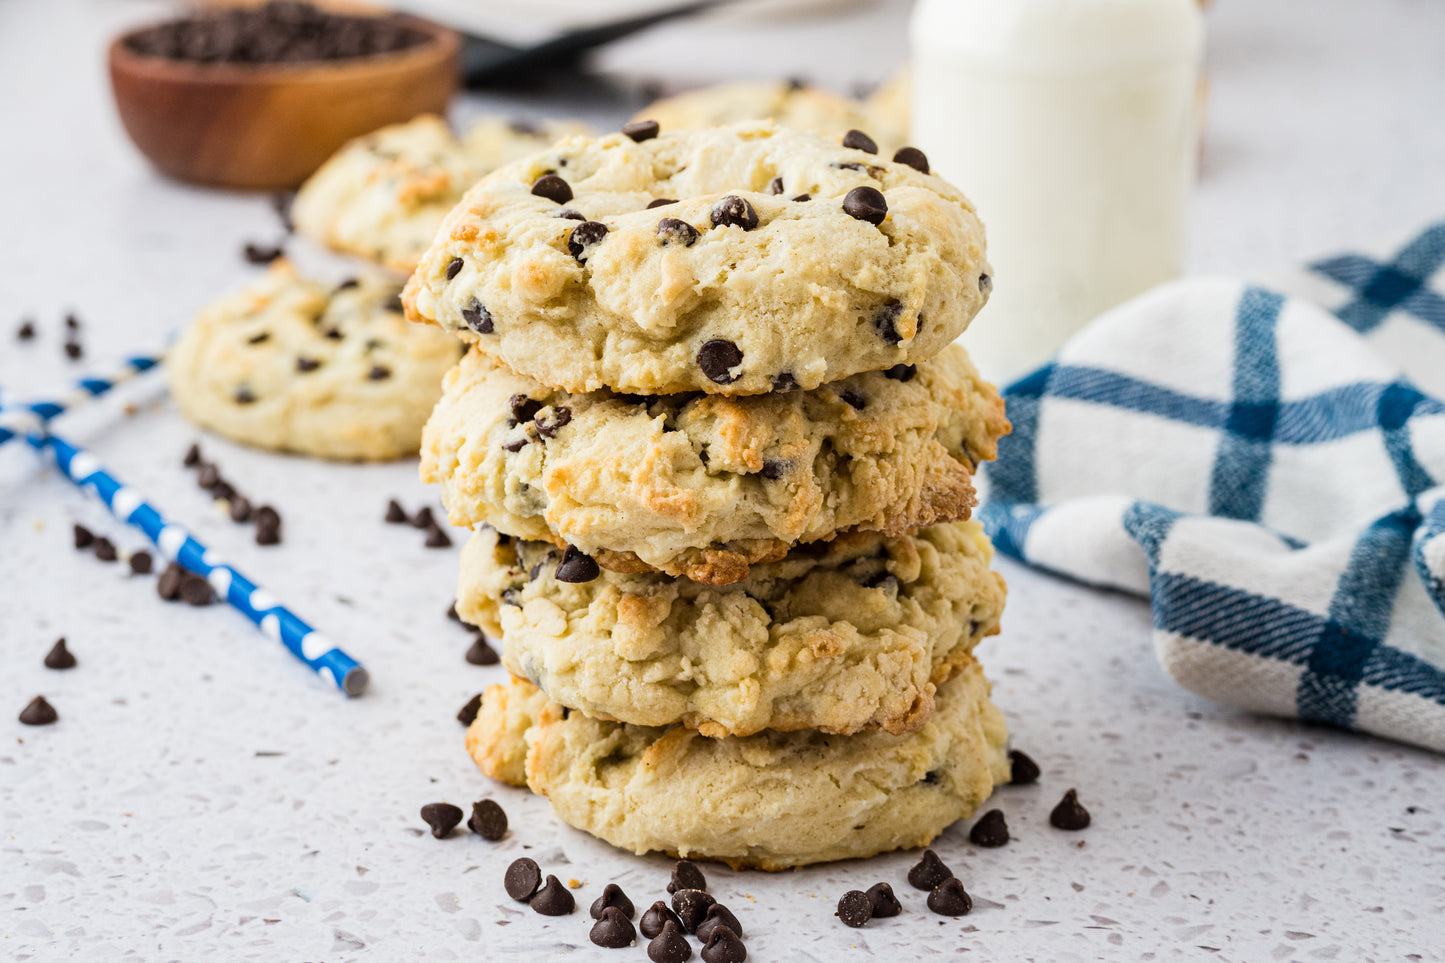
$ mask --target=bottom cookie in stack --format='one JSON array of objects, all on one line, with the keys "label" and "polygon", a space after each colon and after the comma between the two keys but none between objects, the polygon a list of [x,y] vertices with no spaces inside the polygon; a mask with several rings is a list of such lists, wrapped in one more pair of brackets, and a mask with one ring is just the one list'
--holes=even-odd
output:
[{"label": "bottom cookie in stack", "polygon": [[810,730],[713,739],[680,725],[659,728],[600,721],[551,703],[533,684],[519,679],[488,689],[467,736],[467,748],[484,773],[546,796],[559,818],[616,846],[640,854],[655,851],[725,862],[735,868],[781,869],[926,845],[955,821],[971,817],[996,786],[1008,781],[1007,733],[1003,716],[988,698],[989,686],[978,663],[970,657],[955,676],[937,688],[936,710],[922,728],[900,736],[873,729],[842,737]]}]

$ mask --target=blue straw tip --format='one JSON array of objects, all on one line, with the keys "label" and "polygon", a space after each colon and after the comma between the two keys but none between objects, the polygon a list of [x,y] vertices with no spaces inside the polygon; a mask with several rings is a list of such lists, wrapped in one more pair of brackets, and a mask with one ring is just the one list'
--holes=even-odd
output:
[{"label": "blue straw tip", "polygon": [[364,667],[356,666],[347,672],[342,681],[342,688],[346,695],[350,697],[358,696],[365,692],[369,684],[369,674]]}]

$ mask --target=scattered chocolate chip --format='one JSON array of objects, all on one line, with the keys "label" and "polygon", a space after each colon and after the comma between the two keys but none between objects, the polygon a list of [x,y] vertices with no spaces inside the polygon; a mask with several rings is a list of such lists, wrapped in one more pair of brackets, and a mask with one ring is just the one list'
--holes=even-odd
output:
[{"label": "scattered chocolate chip", "polygon": [[555,875],[548,875],[545,884],[530,901],[533,909],[540,914],[550,916],[568,915],[575,910],[575,900],[571,893],[558,879]]},{"label": "scattered chocolate chip", "polygon": [[83,347],[79,342],[71,340],[64,343],[64,354],[71,360],[80,360],[83,356]]},{"label": "scattered chocolate chip", "polygon": [[465,262],[461,257],[454,257],[449,261],[445,272],[445,276],[447,280],[453,280],[461,270]]},{"label": "scattered chocolate chip", "polygon": [[862,150],[870,154],[877,154],[878,147],[875,141],[864,132],[856,129],[850,129],[842,139],[842,146],[846,148]]},{"label": "scattered chocolate chip", "polygon": [[628,918],[617,907],[607,906],[601,914],[594,914],[598,920],[590,929],[589,938],[594,944],[606,948],[621,948],[630,946],[636,941],[636,931]]},{"label": "scattered chocolate chip", "polygon": [[902,314],[903,307],[901,302],[895,299],[887,302],[879,308],[872,321],[873,326],[881,338],[890,345],[898,345],[902,340],[902,336],[897,327],[897,322]]},{"label": "scattered chocolate chip", "polygon": [[958,916],[967,915],[972,907],[972,900],[959,879],[950,876],[935,887],[928,896],[926,902],[927,907],[936,914],[947,916]]},{"label": "scattered chocolate chip", "polygon": [[531,188],[531,194],[549,199],[558,204],[565,204],[573,198],[573,192],[569,184],[561,177],[554,173],[549,173],[541,176],[535,180]]},{"label": "scattered chocolate chip", "polygon": [[200,466],[197,476],[197,486],[204,490],[210,490],[222,481],[218,468],[213,463],[205,463]]},{"label": "scattered chocolate chip", "polygon": [[691,957],[692,950],[677,922],[667,919],[658,934],[649,943],[647,951],[649,959],[655,963],[681,963]]},{"label": "scattered chocolate chip", "polygon": [[541,875],[539,866],[533,859],[522,857],[512,862],[505,871],[504,888],[508,895],[515,900],[525,902],[531,899],[541,883]]},{"label": "scattered chocolate chip", "polygon": [[677,203],[677,199],[667,198],[657,198],[649,202],[646,209],[652,209]]},{"label": "scattered chocolate chip", "polygon": [[660,124],[654,120],[642,120],[627,123],[621,128],[621,132],[636,142],[642,142],[656,137],[660,132]]},{"label": "scattered chocolate chip", "polygon": [[691,246],[699,239],[700,233],[690,224],[685,221],[675,218],[663,218],[658,222],[656,233],[664,246],[673,243],[679,243],[686,247]]},{"label": "scattered chocolate chip", "polygon": [[1076,789],[1071,788],[1066,792],[1061,800],[1051,812],[1050,817],[1050,824],[1062,830],[1075,831],[1087,828],[1091,822],[1091,817],[1088,811],[1079,803]]},{"label": "scattered chocolate chip", "polygon": [[80,318],[73,312],[68,312],[64,319],[64,324],[67,329],[73,331],[77,331],[81,326]]},{"label": "scattered chocolate chip", "polygon": [[680,889],[673,893],[671,904],[687,932],[693,933],[706,916],[708,910],[716,902],[713,897],[702,890],[690,889]]},{"label": "scattered chocolate chip", "polygon": [[554,574],[557,581],[572,583],[587,583],[599,577],[600,569],[597,562],[575,547],[568,544]]},{"label": "scattered chocolate chip", "polygon": [[416,514],[411,518],[410,523],[412,527],[419,529],[427,529],[435,526],[436,524],[432,510],[428,505],[418,510]]},{"label": "scattered chocolate chip", "polygon": [[907,382],[913,380],[917,373],[917,365],[901,363],[884,370],[885,377],[902,382]]},{"label": "scattered chocolate chip", "polygon": [[864,891],[853,890],[844,894],[838,901],[835,916],[848,926],[854,928],[863,927],[873,916],[871,899]]},{"label": "scattered chocolate chip", "polygon": [[480,334],[491,334],[494,329],[493,318],[490,312],[476,298],[472,297],[467,308],[462,309],[461,314],[465,322],[475,331]]},{"label": "scattered chocolate chip", "polygon": [[782,372],[775,376],[772,381],[772,390],[776,392],[788,392],[796,390],[800,387],[794,376],[789,372]]},{"label": "scattered chocolate chip", "polygon": [[51,669],[62,670],[72,668],[77,664],[74,655],[68,650],[65,637],[61,637],[55,643],[44,659],[44,666]]},{"label": "scattered chocolate chip", "polygon": [[381,365],[373,365],[368,372],[368,379],[374,381],[389,379],[391,375],[391,371],[388,367]]},{"label": "scattered chocolate chip", "polygon": [[276,531],[279,537],[281,518],[277,510],[270,506],[263,505],[252,512],[252,520],[259,529],[271,529]]},{"label": "scattered chocolate chip", "polygon": [[978,286],[981,293],[986,294],[991,290],[993,283],[990,275],[983,273],[979,275]]},{"label": "scattered chocolate chip", "polygon": [[722,904],[716,903],[709,908],[703,921],[698,927],[696,934],[701,941],[706,942],[710,939],[713,930],[720,926],[725,926],[740,938],[743,934],[742,926],[735,916]]},{"label": "scattered chocolate chip", "polygon": [[870,902],[872,918],[888,918],[897,916],[902,913],[902,908],[890,885],[886,882],[880,882],[875,884],[866,891]]},{"label": "scattered chocolate chip", "polygon": [[712,381],[719,384],[729,384],[737,380],[740,375],[732,372],[742,363],[743,353],[735,343],[723,339],[713,339],[704,343],[698,351],[696,360],[706,376]]},{"label": "scattered chocolate chip", "polygon": [[534,422],[540,435],[549,438],[554,437],[559,430],[570,422],[572,418],[571,408],[561,406],[553,409],[550,415],[539,415],[534,418]]},{"label": "scattered chocolate chip", "polygon": [[95,540],[95,536],[89,529],[79,524],[73,524],[73,531],[74,547],[78,550],[82,550],[91,546]]},{"label": "scattered chocolate chip", "polygon": [[490,646],[485,636],[479,632],[465,655],[465,661],[470,664],[480,666],[487,666],[496,665],[500,661],[498,653]]},{"label": "scattered chocolate chip", "polygon": [[236,490],[232,485],[225,481],[221,480],[209,490],[209,494],[215,499],[224,501],[228,500],[236,495]]},{"label": "scattered chocolate chip", "polygon": [[629,920],[635,915],[635,906],[616,883],[608,883],[599,897],[593,903],[590,908],[590,915],[595,919],[601,919],[604,909],[613,908],[619,910],[621,914]]},{"label": "scattered chocolate chip", "polygon": [[215,599],[215,590],[204,577],[193,573],[187,573],[182,576],[178,593],[178,597],[189,605],[200,607],[212,604]]},{"label": "scattered chocolate chip", "polygon": [[888,208],[883,194],[875,188],[868,186],[861,186],[849,191],[843,200],[843,210],[853,218],[866,221],[876,226],[881,224],[886,217]]},{"label": "scattered chocolate chip", "polygon": [[404,524],[410,521],[404,509],[396,499],[389,499],[384,517],[384,521],[389,524]]},{"label": "scattered chocolate chip", "polygon": [[770,480],[777,480],[783,477],[786,473],[790,462],[785,460],[770,460],[765,460],[759,474],[764,478]]},{"label": "scattered chocolate chip", "polygon": [[662,932],[665,923],[671,922],[680,929],[682,924],[678,916],[667,905],[664,901],[658,900],[643,914],[639,922],[639,929],[645,937],[652,939]]},{"label": "scattered chocolate chip", "polygon": [[568,234],[567,247],[570,254],[579,261],[584,261],[588,249],[600,243],[607,235],[608,229],[604,223],[588,220],[579,224]]},{"label": "scattered chocolate chip", "polygon": [[138,551],[131,554],[128,560],[129,567],[132,573],[138,575],[150,574],[153,570],[153,559],[149,552],[143,551]]},{"label": "scattered chocolate chip", "polygon": [[479,693],[470,698],[457,714],[456,718],[463,726],[469,726],[474,722],[482,704],[482,694]]},{"label": "scattered chocolate chip", "polygon": [[811,194],[806,192],[790,198],[792,202],[807,202],[811,200]]},{"label": "scattered chocolate chip", "polygon": [[271,335],[268,331],[263,331],[251,336],[247,340],[247,344],[252,345],[256,345],[265,343],[270,340]]},{"label": "scattered chocolate chip", "polygon": [[1035,783],[1041,775],[1040,767],[1033,759],[1021,750],[1013,749],[1009,754],[1011,769],[1011,783],[1018,785],[1025,785]]},{"label": "scattered chocolate chip", "polygon": [[438,525],[434,525],[428,528],[426,538],[424,543],[427,548],[445,548],[452,546],[452,541],[443,529]]},{"label": "scattered chocolate chip", "polygon": [[244,247],[243,252],[244,259],[249,263],[259,265],[269,264],[282,256],[284,250],[279,246],[266,246],[248,242]]},{"label": "scattered chocolate chip", "polygon": [[236,495],[229,501],[229,515],[233,522],[244,523],[250,519],[252,507],[248,499],[243,496]]},{"label": "scattered chocolate chip", "polygon": [[473,804],[472,812],[467,822],[469,829],[487,841],[496,841],[502,839],[508,829],[508,820],[503,808],[496,802],[488,797]]},{"label": "scattered chocolate chip", "polygon": [[20,341],[28,341],[34,339],[36,332],[35,325],[33,321],[26,319],[19,327],[16,332],[16,338]]},{"label": "scattered chocolate chip", "polygon": [[434,838],[439,839],[446,838],[462,820],[463,812],[459,807],[446,803],[433,803],[422,806],[420,810],[420,816],[428,825]]},{"label": "scattered chocolate chip", "polygon": [[769,182],[769,192],[774,195],[781,195],[784,191],[784,182],[780,176],[776,176]]},{"label": "scattered chocolate chip", "polygon": [[910,869],[907,877],[908,881],[914,888],[922,890],[931,890],[953,875],[949,869],[932,849],[927,849],[919,863]]},{"label": "scattered chocolate chip", "polygon": [[898,149],[893,156],[892,161],[904,164],[926,174],[930,173],[930,166],[927,158],[923,151],[911,146],[905,146]]},{"label": "scattered chocolate chip", "polygon": [[1010,836],[1004,815],[1000,809],[992,809],[985,813],[970,829],[969,838],[973,844],[987,848],[995,848],[1003,846],[1009,842]]},{"label": "scattered chocolate chip", "polygon": [[200,464],[202,460],[202,453],[197,443],[192,443],[184,453],[182,463],[184,467],[193,468]]},{"label": "scattered chocolate chip", "polygon": [[93,550],[97,559],[105,563],[115,562],[118,558],[118,553],[116,548],[110,540],[102,536],[98,536],[94,538],[93,546]]},{"label": "scattered chocolate chip", "polygon": [[711,221],[715,227],[736,226],[747,232],[759,226],[759,219],[755,210],[747,200],[737,195],[728,195],[719,200],[711,209]]},{"label": "scattered chocolate chip", "polygon": [[666,891],[671,895],[682,889],[693,889],[706,892],[707,888],[705,877],[700,868],[690,860],[683,859],[675,862]]},{"label": "scattered chocolate chip", "polygon": [[719,925],[713,930],[700,953],[704,963],[743,963],[747,957],[747,951],[740,938],[728,927]]},{"label": "scattered chocolate chip", "polygon": [[178,599],[183,581],[187,573],[178,563],[171,562],[161,574],[157,583],[157,592],[163,600],[174,601]]},{"label": "scattered chocolate chip", "polygon": [[867,404],[866,398],[855,387],[847,386],[838,392],[838,397],[856,410],[862,410]]},{"label": "scattered chocolate chip", "polygon": [[39,726],[53,724],[58,720],[58,714],[51,704],[42,696],[37,695],[19,714],[18,719],[22,724],[30,726]]}]

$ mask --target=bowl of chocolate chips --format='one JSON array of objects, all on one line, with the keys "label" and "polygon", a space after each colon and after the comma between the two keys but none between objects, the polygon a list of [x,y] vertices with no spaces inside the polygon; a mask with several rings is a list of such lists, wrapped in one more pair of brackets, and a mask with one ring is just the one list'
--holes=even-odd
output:
[{"label": "bowl of chocolate chips", "polygon": [[296,186],[344,143],[384,125],[443,110],[457,86],[460,39],[455,32],[419,18],[359,7],[272,0],[263,4],[202,9],[180,18],[132,30],[115,39],[109,49],[109,70],[118,112],[128,135],[144,155],[164,173],[189,182],[248,189],[282,189]]}]

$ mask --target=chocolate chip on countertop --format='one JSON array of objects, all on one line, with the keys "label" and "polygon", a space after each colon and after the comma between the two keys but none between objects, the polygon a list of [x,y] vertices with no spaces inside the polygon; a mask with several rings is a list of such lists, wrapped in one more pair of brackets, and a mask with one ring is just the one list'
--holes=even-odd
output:
[{"label": "chocolate chip on countertop", "polygon": [[482,703],[482,694],[479,693],[470,698],[457,714],[456,718],[463,726],[470,726],[475,720],[480,710]]},{"label": "chocolate chip on countertop", "polygon": [[931,890],[953,875],[949,869],[932,849],[926,849],[919,863],[909,870],[907,877],[908,881],[914,888],[922,890]]},{"label": "chocolate chip on countertop", "polygon": [[886,918],[898,916],[902,911],[901,905],[888,882],[880,882],[875,884],[867,890],[867,895],[870,901],[872,918]]},{"label": "chocolate chip on countertop", "polygon": [[511,420],[513,425],[531,421],[544,405],[542,401],[533,399],[522,393],[517,393],[510,396],[509,401],[509,406],[511,413]]},{"label": "chocolate chip on countertop", "polygon": [[1087,828],[1091,822],[1091,816],[1084,806],[1079,802],[1076,789],[1071,788],[1066,792],[1061,800],[1051,812],[1050,817],[1050,824],[1057,828],[1070,831],[1075,831]]},{"label": "chocolate chip on countertop", "polygon": [[646,209],[652,209],[677,203],[677,199],[667,198],[657,198],[649,202]]},{"label": "chocolate chip on countertop", "polygon": [[672,896],[672,908],[677,914],[687,932],[691,933],[695,932],[699,924],[705,919],[708,909],[715,903],[715,899],[704,891],[696,889],[679,889]]},{"label": "chocolate chip on countertop", "polygon": [[950,876],[932,890],[926,900],[927,907],[936,914],[947,916],[960,916],[968,914],[972,907],[972,900],[958,879]]},{"label": "chocolate chip on countertop", "polygon": [[992,809],[985,813],[970,829],[969,838],[973,844],[987,848],[996,848],[1006,845],[1010,838],[1009,832],[1003,812],[998,809]]},{"label": "chocolate chip on countertop", "polygon": [[229,501],[229,515],[232,521],[238,523],[243,523],[251,519],[252,507],[248,499],[240,495],[234,495]]},{"label": "chocolate chip on countertop", "polygon": [[531,189],[531,194],[551,200],[558,204],[565,204],[573,198],[573,192],[566,180],[554,173],[548,173],[537,178],[533,183]]},{"label": "chocolate chip on countertop", "polygon": [[71,360],[78,360],[82,358],[84,353],[82,345],[78,342],[73,340],[67,340],[64,345],[64,352],[67,358]]},{"label": "chocolate chip on countertop", "polygon": [[592,904],[589,911],[593,919],[601,919],[604,910],[610,907],[618,909],[629,921],[635,914],[635,906],[616,883],[608,883],[601,894]]},{"label": "chocolate chip on countertop", "polygon": [[525,902],[531,899],[537,890],[541,882],[540,868],[535,861],[527,857],[521,857],[512,862],[505,871],[504,880],[504,888],[508,895],[515,900]]},{"label": "chocolate chip on countertop", "polygon": [[888,368],[884,372],[885,377],[905,383],[913,380],[917,373],[917,365],[901,363]]},{"label": "chocolate chip on countertop", "polygon": [[665,923],[671,921],[681,929],[681,920],[667,905],[664,901],[657,900],[648,910],[644,912],[639,923],[639,928],[643,935],[650,939],[655,937],[662,932]]},{"label": "chocolate chip on countertop", "polygon": [[930,173],[930,165],[924,152],[917,148],[909,146],[905,146],[898,149],[893,156],[892,161],[904,164],[926,174]]},{"label": "chocolate chip on countertop", "polygon": [[73,530],[74,546],[77,550],[81,550],[91,547],[95,540],[94,534],[87,528],[79,524],[73,524]]},{"label": "chocolate chip on countertop", "polygon": [[202,453],[197,443],[192,443],[183,455],[182,463],[184,467],[193,468],[200,464],[202,460]]},{"label": "chocolate chip on countertop", "polygon": [[384,522],[391,524],[402,524],[410,522],[408,516],[401,504],[395,499],[389,499],[384,518]]},{"label": "chocolate chip on countertop", "polygon": [[604,223],[589,220],[579,223],[569,234],[567,240],[567,247],[570,254],[579,261],[583,261],[589,249],[601,243],[608,233],[608,229]]},{"label": "chocolate chip on countertop", "polygon": [[109,563],[114,562],[118,559],[118,553],[115,546],[109,539],[102,536],[97,536],[94,540],[92,547],[95,555],[98,560]]},{"label": "chocolate chip on countertop", "polygon": [[880,225],[886,217],[888,210],[886,200],[880,191],[870,186],[862,186],[850,190],[845,196],[842,209],[853,218],[866,221],[876,226]]},{"label": "chocolate chip on countertop", "polygon": [[621,128],[621,132],[635,142],[642,142],[656,137],[660,132],[660,124],[654,120],[641,120],[627,123]]},{"label": "chocolate chip on countertop", "polygon": [[1033,759],[1021,750],[1014,749],[1009,752],[1009,758],[1011,766],[1011,783],[1018,785],[1025,785],[1035,783],[1041,775],[1040,767]]},{"label": "chocolate chip on countertop", "polygon": [[737,380],[740,375],[732,373],[743,361],[743,353],[735,343],[723,339],[713,339],[704,343],[698,351],[696,360],[704,373],[710,380],[718,384],[729,384]]},{"label": "chocolate chip on countertop", "polygon": [[23,725],[34,726],[48,725],[58,721],[58,713],[43,696],[37,695],[19,714],[18,719]]},{"label": "chocolate chip on countertop", "polygon": [[615,907],[607,906],[590,930],[589,939],[593,944],[606,948],[621,948],[631,946],[636,940],[636,931],[630,920]]},{"label": "chocolate chip on countertop", "polygon": [[425,506],[417,511],[417,513],[409,520],[412,527],[419,529],[427,529],[432,527],[436,524],[432,510],[429,506]]},{"label": "chocolate chip on countertop", "polygon": [[465,262],[461,257],[454,257],[449,261],[445,272],[445,276],[447,280],[453,280],[461,270]]},{"label": "chocolate chip on countertop", "polygon": [[244,259],[249,263],[257,265],[265,265],[282,257],[283,251],[280,246],[267,246],[249,242],[244,246],[243,253]]},{"label": "chocolate chip on countertop", "polygon": [[865,892],[857,890],[851,890],[840,897],[834,915],[846,925],[853,928],[863,927],[873,916],[871,900]]},{"label": "chocolate chip on countertop", "polygon": [[471,665],[486,666],[496,665],[500,661],[498,653],[490,646],[486,637],[479,632],[465,655],[465,661]]},{"label": "chocolate chip on countertop", "polygon": [[659,220],[656,230],[656,234],[664,246],[673,243],[680,243],[683,247],[688,247],[695,243],[700,237],[700,233],[690,224],[682,220],[670,217]]},{"label": "chocolate chip on countertop", "polygon": [[568,915],[575,910],[575,900],[571,893],[558,879],[555,875],[548,875],[543,888],[534,895],[530,902],[531,907],[539,914],[550,916]]},{"label": "chocolate chip on countertop", "polygon": [[16,339],[20,341],[27,341],[31,340],[35,337],[36,331],[35,325],[32,320],[26,319],[19,327],[16,332]]},{"label": "chocolate chip on countertop", "polygon": [[157,582],[157,592],[163,600],[174,601],[178,599],[183,581],[187,573],[178,563],[171,562],[161,574]]},{"label": "chocolate chip on countertop", "polygon": [[871,154],[877,154],[878,147],[875,141],[865,132],[855,129],[850,129],[842,139],[842,147],[861,150]]},{"label": "chocolate chip on countertop", "polygon": [[57,640],[44,658],[44,664],[47,668],[61,670],[72,668],[77,664],[74,656],[68,649],[65,637],[61,637]]},{"label": "chocolate chip on countertop", "polygon": [[720,926],[726,926],[740,938],[743,934],[743,929],[736,916],[720,903],[714,903],[708,910],[703,922],[698,926],[697,933],[698,938],[704,942],[708,941],[714,929]]},{"label": "chocolate chip on countertop", "polygon": [[728,195],[719,200],[713,207],[710,214],[713,225],[717,227],[736,226],[747,232],[759,226],[759,218],[755,210],[747,200],[737,195]]},{"label": "chocolate chip on countertop", "polygon": [[726,926],[718,926],[712,932],[701,952],[703,963],[743,963],[747,958],[747,951],[739,936]]},{"label": "chocolate chip on countertop", "polygon": [[215,590],[205,578],[197,574],[187,572],[183,575],[179,586],[178,597],[189,605],[199,607],[210,605],[215,601]]},{"label": "chocolate chip on countertop", "polygon": [[428,825],[434,838],[441,839],[445,838],[453,831],[463,818],[463,811],[457,806],[446,803],[433,803],[422,806],[420,810],[420,816]]},{"label": "chocolate chip on countertop", "polygon": [[880,307],[874,316],[872,323],[879,336],[887,343],[891,345],[899,344],[902,340],[902,336],[897,327],[897,322],[902,313],[903,307],[901,302],[897,300],[890,300]]},{"label": "chocolate chip on countertop", "polygon": [[128,560],[129,567],[132,573],[138,575],[150,574],[153,570],[153,559],[149,552],[143,551],[138,551],[131,554]]},{"label": "chocolate chip on countertop", "polygon": [[597,562],[570,544],[565,550],[554,574],[557,581],[572,583],[587,583],[599,577],[600,569]]},{"label": "chocolate chip on countertop", "polygon": [[452,540],[440,526],[435,524],[428,528],[426,538],[424,543],[426,548],[444,548],[452,546]]},{"label": "chocolate chip on countertop", "polygon": [[706,879],[700,868],[693,861],[681,859],[675,862],[666,891],[671,895],[682,889],[693,889],[703,891],[707,890]]},{"label": "chocolate chip on countertop", "polygon": [[648,958],[655,963],[681,963],[691,957],[692,950],[678,923],[672,920],[667,920],[658,934],[650,942],[647,950]]},{"label": "chocolate chip on countertop", "polygon": [[469,829],[487,841],[496,841],[502,839],[508,829],[508,819],[502,807],[491,798],[480,800],[473,804],[472,812],[467,821]]}]

